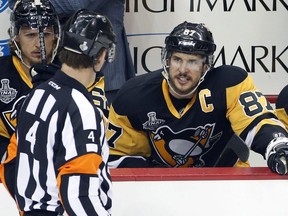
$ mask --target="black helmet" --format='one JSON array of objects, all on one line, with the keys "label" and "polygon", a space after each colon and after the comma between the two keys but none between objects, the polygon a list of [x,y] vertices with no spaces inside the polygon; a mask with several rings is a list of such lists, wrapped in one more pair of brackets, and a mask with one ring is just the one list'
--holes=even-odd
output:
[{"label": "black helmet", "polygon": [[104,16],[94,12],[83,9],[75,13],[67,22],[64,27],[63,32],[61,43],[61,47],[67,50],[80,54],[86,55],[93,59],[97,57],[99,53],[102,48],[106,48],[108,50],[107,55],[109,63],[113,61],[115,56],[115,35],[112,28],[112,25],[108,18]]},{"label": "black helmet", "polygon": [[191,23],[185,21],[174,28],[172,32],[166,37],[165,42],[165,48],[167,52],[172,51],[177,51],[186,53],[191,54],[199,54],[205,56],[209,56],[213,55],[213,54],[216,49],[216,45],[214,44],[214,40],[212,34],[203,24]]},{"label": "black helmet", "polygon": [[12,38],[19,34],[20,27],[28,27],[36,29],[39,28],[39,21],[38,17],[41,16],[42,25],[41,27],[45,28],[49,26],[54,26],[54,32],[56,35],[60,33],[60,26],[58,17],[55,10],[53,6],[49,0],[40,0],[36,2],[35,0],[20,0],[22,1],[17,1],[12,12],[11,13],[10,18],[11,26],[9,31],[11,39]]}]

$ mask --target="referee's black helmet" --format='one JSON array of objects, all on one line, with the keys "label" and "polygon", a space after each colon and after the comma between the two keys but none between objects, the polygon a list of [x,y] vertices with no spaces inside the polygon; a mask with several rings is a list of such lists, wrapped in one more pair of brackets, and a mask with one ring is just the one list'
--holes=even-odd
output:
[{"label": "referee's black helmet", "polygon": [[112,25],[110,21],[107,17],[91,11],[84,9],[78,11],[68,20],[64,26],[60,46],[61,47],[74,53],[86,55],[93,59],[97,58],[98,55],[103,48],[107,49],[107,60],[110,62],[114,61],[116,44],[115,40],[115,35],[113,31]]}]

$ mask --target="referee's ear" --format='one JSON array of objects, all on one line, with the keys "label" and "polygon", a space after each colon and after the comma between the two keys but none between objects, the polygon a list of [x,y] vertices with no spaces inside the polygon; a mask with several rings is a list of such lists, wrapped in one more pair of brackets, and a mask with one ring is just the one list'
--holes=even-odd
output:
[{"label": "referee's ear", "polygon": [[99,71],[100,71],[102,67],[105,62],[106,52],[107,54],[107,49],[102,49],[98,55],[96,59],[93,60],[96,61],[94,65],[94,70],[98,72]]}]

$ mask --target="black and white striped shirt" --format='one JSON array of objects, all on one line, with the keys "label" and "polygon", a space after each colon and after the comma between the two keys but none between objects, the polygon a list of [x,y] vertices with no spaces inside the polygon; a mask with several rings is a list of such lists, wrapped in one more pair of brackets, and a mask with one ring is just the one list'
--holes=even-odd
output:
[{"label": "black and white striped shirt", "polygon": [[105,126],[103,120],[103,114],[93,104],[91,96],[82,84],[60,71],[58,71],[55,77],[40,85],[30,93],[23,104],[19,116],[17,128],[18,152],[16,187],[16,199],[21,211],[45,210],[62,214],[66,211],[69,216],[76,215],[101,215],[105,216],[111,214],[112,199],[111,198],[112,192],[110,175],[107,164],[109,152],[107,142],[105,136]]}]

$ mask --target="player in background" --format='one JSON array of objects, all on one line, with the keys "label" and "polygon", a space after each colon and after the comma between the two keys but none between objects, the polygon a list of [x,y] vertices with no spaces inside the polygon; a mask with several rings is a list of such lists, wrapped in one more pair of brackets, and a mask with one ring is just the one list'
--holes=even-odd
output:
[{"label": "player in background", "polygon": [[277,99],[276,104],[276,112],[278,117],[285,125],[288,130],[288,85],[286,85],[280,92]]},{"label": "player in background", "polygon": [[[118,81],[115,77],[125,77],[124,75],[110,72],[109,68],[113,67],[117,68],[118,63],[119,61],[121,65],[123,55],[121,58],[111,64],[106,64],[104,67],[108,74],[108,81],[111,76],[115,78],[110,85],[110,80],[108,86],[108,88],[105,84],[104,80],[104,76],[102,72],[97,74],[95,82],[88,87],[88,91],[91,93],[95,105],[103,110],[105,116],[108,116],[109,109],[108,100],[105,94],[105,87],[109,89],[112,88],[111,92],[115,92],[113,90],[114,87],[109,87],[109,86],[114,85],[118,85],[123,82],[122,78]],[[53,6],[53,14],[63,17],[60,11],[62,10],[66,10],[66,8],[61,7],[62,4],[70,8],[70,11],[67,11],[68,14],[65,15],[66,18],[61,20],[67,20],[73,13],[80,9],[84,9],[78,5],[84,1],[75,2],[75,1],[71,2],[67,5],[67,1],[62,1],[58,3],[58,1],[53,1],[49,0],[49,3]],[[42,65],[37,65],[34,71],[37,71],[38,76],[34,78],[35,82],[33,80],[33,85],[35,86],[51,77],[50,73],[54,73],[56,69],[52,68],[43,67]],[[131,59],[130,52],[127,52],[127,48],[126,45],[127,41],[125,33],[123,26],[121,27],[121,31],[123,27],[124,34],[122,38],[126,40],[125,43],[125,49],[121,50],[126,53],[127,53],[127,57],[129,64],[127,63],[131,69],[131,65],[129,59]],[[20,0],[8,0],[9,9],[13,10],[16,3],[18,4]],[[22,0],[23,4],[26,4],[26,2],[36,4],[32,2],[40,2],[37,0]],[[23,12],[23,16],[28,16],[31,12],[27,13],[28,7]],[[56,57],[53,63],[55,64],[54,66],[61,64]],[[86,9],[90,9],[88,0],[85,4],[86,4]],[[133,76],[135,76],[134,68],[133,70],[129,70],[127,73],[131,71]],[[123,12],[119,11],[118,10],[117,16]],[[114,7],[113,7],[111,15],[113,14]],[[120,6],[118,2],[114,4]],[[60,20],[61,24],[65,22]],[[115,30],[113,25],[113,29],[115,33]],[[113,22],[114,20],[114,14],[113,17]],[[120,53],[117,54],[119,57]],[[99,11],[101,12],[101,7]],[[56,49],[54,54],[56,54]],[[117,47],[122,48],[118,47],[119,43],[118,43]],[[48,2],[48,0],[44,1]],[[110,11],[110,7],[108,10]],[[106,15],[102,13],[100,14]],[[109,2],[106,3],[109,4]]]},{"label": "player in background", "polygon": [[[67,19],[75,12],[80,9],[88,9],[106,16],[111,22],[113,26],[113,30],[116,35],[117,50],[115,59],[112,64],[108,64],[103,67],[101,71],[104,75],[106,80],[105,83],[105,97],[103,97],[102,88],[93,90],[94,100],[98,100],[97,104],[100,103],[109,101],[109,106],[112,101],[120,87],[129,79],[135,76],[135,71],[130,51],[124,24],[125,6],[125,0],[59,0],[50,0],[55,9],[59,16],[61,24]],[[12,8],[16,0],[8,0],[9,7]]]},{"label": "player in background", "polygon": [[[0,177],[3,184],[13,198],[14,198],[15,161],[17,147],[15,140],[9,145],[11,136],[14,133],[16,124],[15,111],[19,103],[26,94],[30,92],[33,84],[37,85],[41,80],[50,78],[53,75],[56,68],[50,65],[56,54],[60,37],[60,27],[58,18],[54,9],[48,0],[35,1],[33,0],[25,0],[17,2],[10,16],[11,26],[9,29],[10,41],[10,51],[11,55],[0,57],[0,66],[1,70],[0,77],[1,84],[0,105],[1,114],[0,121],[0,157],[1,161],[0,168]],[[41,68],[41,73],[37,74],[36,70],[30,75],[30,70],[32,65],[37,65],[37,68]],[[41,20],[42,24],[38,25]]]},{"label": "player in background", "polygon": [[96,215],[107,216],[111,214],[112,201],[111,196],[111,181],[107,163],[109,150],[105,134],[105,128],[102,111],[94,105],[92,97],[87,89],[94,81],[105,61],[113,61],[114,57],[115,37],[111,24],[107,17],[85,10],[80,10],[70,18],[64,27],[60,45],[59,59],[62,64],[61,69],[56,72],[55,76],[32,90],[26,98],[20,110],[16,132],[18,143],[16,170],[16,199],[20,209],[24,212],[24,216],[37,215],[46,216],[55,215]]},{"label": "player in background", "polygon": [[110,148],[109,166],[114,167],[183,167],[244,166],[246,163],[238,163],[238,156],[229,149],[225,150],[223,159],[218,160],[230,138],[234,133],[242,138],[248,147],[268,160],[268,166],[274,171],[280,174],[287,174],[287,163],[288,135],[284,126],[277,118],[269,102],[254,84],[251,76],[245,71],[238,67],[225,65],[213,68],[213,56],[216,46],[211,32],[204,24],[187,22],[185,21],[174,28],[170,35],[166,37],[162,57],[163,69],[136,77],[130,80],[121,88],[110,109],[109,116],[109,126],[108,141]]}]

